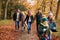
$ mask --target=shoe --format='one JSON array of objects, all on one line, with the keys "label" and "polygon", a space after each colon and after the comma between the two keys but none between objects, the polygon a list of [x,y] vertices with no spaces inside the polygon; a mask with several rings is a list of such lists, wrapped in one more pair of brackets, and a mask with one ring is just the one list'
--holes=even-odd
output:
[{"label": "shoe", "polygon": [[30,30],[28,30],[28,34],[30,34]]},{"label": "shoe", "polygon": [[24,31],[24,27],[22,27],[22,33]]},{"label": "shoe", "polygon": [[52,32],[59,32],[56,30],[52,30]]},{"label": "shoe", "polygon": [[25,31],[25,26],[24,29]]},{"label": "shoe", "polygon": [[14,30],[17,32],[18,32],[18,30]]},{"label": "shoe", "polygon": [[22,33],[24,30],[21,30]]}]

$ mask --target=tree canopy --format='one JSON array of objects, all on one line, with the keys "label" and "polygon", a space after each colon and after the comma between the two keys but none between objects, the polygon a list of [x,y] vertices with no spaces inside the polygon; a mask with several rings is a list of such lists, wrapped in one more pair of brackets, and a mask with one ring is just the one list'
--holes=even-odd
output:
[{"label": "tree canopy", "polygon": [[14,7],[14,9],[20,9],[22,11],[26,11],[28,9],[22,4],[16,4]]}]

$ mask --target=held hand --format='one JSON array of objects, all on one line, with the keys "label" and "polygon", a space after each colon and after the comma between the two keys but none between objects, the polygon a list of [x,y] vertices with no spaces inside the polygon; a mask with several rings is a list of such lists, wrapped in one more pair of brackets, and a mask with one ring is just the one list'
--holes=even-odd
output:
[{"label": "held hand", "polygon": [[44,32],[48,30],[44,28],[43,31]]},{"label": "held hand", "polygon": [[27,24],[28,23],[24,22],[25,26],[27,26]]}]

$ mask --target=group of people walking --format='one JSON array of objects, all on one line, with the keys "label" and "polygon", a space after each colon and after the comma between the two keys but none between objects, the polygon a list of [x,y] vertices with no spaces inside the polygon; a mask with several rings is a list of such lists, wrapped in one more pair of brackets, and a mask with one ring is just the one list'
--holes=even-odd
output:
[{"label": "group of people walking", "polygon": [[56,29],[56,23],[53,15],[51,11],[50,13],[49,11],[48,16],[47,18],[44,14],[43,15],[40,9],[38,9],[36,15],[33,17],[31,10],[28,10],[27,13],[29,13],[25,15],[25,13],[18,9],[17,9],[15,13],[13,15],[13,19],[15,22],[15,28],[17,32],[19,29],[19,22],[23,21],[22,22],[22,31],[24,31],[25,27],[24,25],[27,24],[28,35],[29,33],[30,35],[31,27],[31,26],[35,19],[36,19],[36,24],[37,34],[39,38],[39,40],[51,40],[52,38],[52,32],[57,32]]}]

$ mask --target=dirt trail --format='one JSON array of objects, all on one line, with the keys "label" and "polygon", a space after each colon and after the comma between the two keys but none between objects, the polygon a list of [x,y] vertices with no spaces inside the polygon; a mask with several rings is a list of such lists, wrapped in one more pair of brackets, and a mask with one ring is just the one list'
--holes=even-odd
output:
[{"label": "dirt trail", "polygon": [[[18,32],[16,32],[13,24],[15,23],[12,23],[12,25],[8,25],[0,26],[0,40],[39,40],[38,35],[37,37],[36,26],[35,21],[32,25],[31,33],[29,34],[28,34],[26,29],[23,33],[21,30],[21,26],[20,29]],[[52,38],[54,39],[51,40],[60,40],[58,36],[57,37],[53,36]]]},{"label": "dirt trail", "polygon": [[26,29],[24,32],[21,32],[21,26],[20,29],[18,32],[16,32],[13,24],[15,23],[12,23],[12,25],[6,25],[0,26],[0,40],[38,40],[38,37],[36,32],[35,23],[32,24],[32,27],[30,35],[29,33],[28,35],[27,31]]}]

